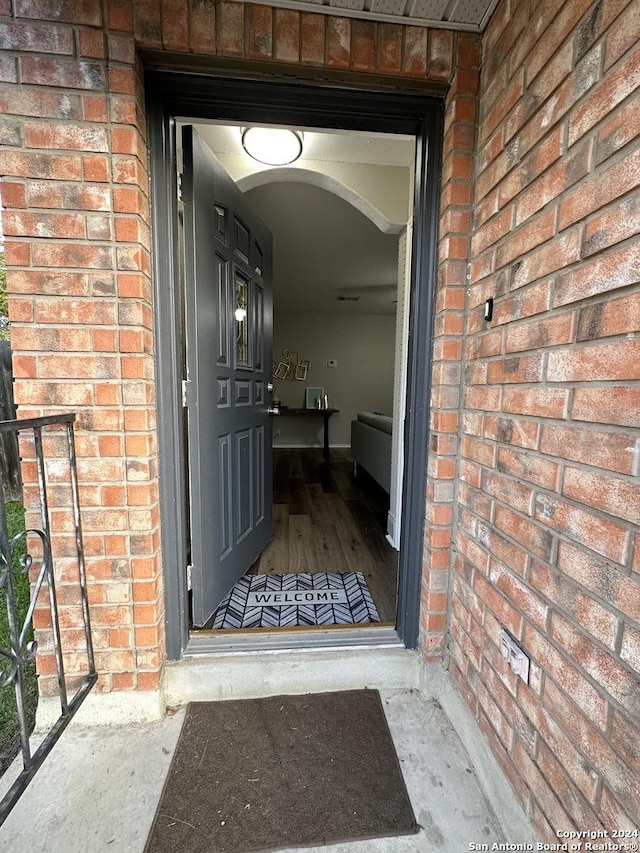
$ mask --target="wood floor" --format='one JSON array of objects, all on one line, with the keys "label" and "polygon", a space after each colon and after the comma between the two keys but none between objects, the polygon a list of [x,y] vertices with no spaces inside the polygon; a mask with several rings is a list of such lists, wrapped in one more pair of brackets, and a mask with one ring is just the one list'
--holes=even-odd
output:
[{"label": "wood floor", "polygon": [[331,451],[329,465],[325,464],[320,449],[274,449],[274,537],[252,569],[251,574],[283,574],[299,572],[336,572],[361,571],[367,580],[382,622],[395,623],[398,556],[385,539],[388,496],[365,472],[359,472],[357,478],[353,477],[353,464],[348,450],[336,449]]}]

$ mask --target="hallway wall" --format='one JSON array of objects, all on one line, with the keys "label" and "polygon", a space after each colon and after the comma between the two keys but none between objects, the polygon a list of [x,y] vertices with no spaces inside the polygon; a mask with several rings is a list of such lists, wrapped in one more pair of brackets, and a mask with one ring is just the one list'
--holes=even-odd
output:
[{"label": "hallway wall", "polygon": [[[287,348],[297,352],[300,359],[309,358],[311,365],[307,382],[276,380],[276,389],[281,402],[290,407],[304,407],[305,389],[309,387],[323,387],[329,399],[330,406],[341,410],[330,418],[330,441],[332,445],[350,446],[350,425],[360,410],[379,411],[392,416],[395,343],[395,315],[381,315],[321,313],[286,313],[281,311],[276,314],[274,324],[274,357],[282,358],[282,349]],[[297,418],[289,419],[285,416],[274,422],[274,430],[280,430],[280,436],[274,436],[274,446],[322,446],[323,434],[321,418],[316,428],[307,421],[301,424]],[[331,357],[339,363],[336,368],[328,368],[326,363]]]},{"label": "hallway wall", "polygon": [[[544,840],[558,843],[557,830],[636,828],[640,806],[640,491],[638,487],[640,403],[640,191],[640,8],[637,3],[576,1],[562,4],[502,0],[483,38],[478,141],[474,170],[474,221],[464,346],[464,388],[453,561],[450,667],[502,767]],[[499,654],[499,631],[504,625],[531,658],[530,685],[518,679]],[[483,320],[484,301],[494,298],[493,321]]]}]

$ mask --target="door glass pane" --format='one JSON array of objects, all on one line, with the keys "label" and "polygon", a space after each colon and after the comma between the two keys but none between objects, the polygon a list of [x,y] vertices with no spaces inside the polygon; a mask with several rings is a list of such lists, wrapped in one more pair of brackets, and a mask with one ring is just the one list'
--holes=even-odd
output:
[{"label": "door glass pane", "polygon": [[235,287],[235,294],[236,366],[249,366],[249,345],[248,322],[248,282],[239,276],[236,276]]}]

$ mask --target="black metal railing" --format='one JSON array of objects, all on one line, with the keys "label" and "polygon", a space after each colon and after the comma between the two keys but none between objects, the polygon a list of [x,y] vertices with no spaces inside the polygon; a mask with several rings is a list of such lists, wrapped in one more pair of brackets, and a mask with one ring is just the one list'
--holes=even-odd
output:
[{"label": "black metal railing", "polygon": [[[0,803],[0,826],[16,803],[97,680],[92,643],[81,524],[76,454],[73,427],[74,413],[37,418],[0,422],[0,434],[11,434],[24,440],[33,439],[32,448],[36,466],[38,506],[39,523],[9,538],[5,508],[5,484],[0,482],[0,592],[4,592],[10,648],[0,650],[0,690],[14,689],[19,723],[23,768]],[[77,564],[77,577],[74,581],[84,634],[86,666],[81,673],[73,672],[73,695],[69,695],[68,679],[65,674],[65,659],[56,586],[52,540],[49,499],[44,441],[51,427],[63,428],[66,435],[66,472],[73,516],[72,525],[75,536],[74,560]],[[33,665],[38,647],[38,639],[34,639],[34,613],[45,607],[47,617],[41,620],[46,626],[47,638],[52,643],[61,714],[32,753],[24,684],[26,668]],[[16,598],[16,582],[18,574],[29,576],[31,583],[31,593],[26,616],[19,616]],[[35,637],[38,637],[38,618]]]}]

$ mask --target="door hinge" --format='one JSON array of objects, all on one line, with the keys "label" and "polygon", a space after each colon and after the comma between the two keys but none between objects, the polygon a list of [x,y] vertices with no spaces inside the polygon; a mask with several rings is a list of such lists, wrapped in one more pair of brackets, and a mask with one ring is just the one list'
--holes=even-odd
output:
[{"label": "door hinge", "polygon": [[188,380],[182,380],[182,400],[183,408],[188,408],[195,404],[195,389],[192,381]]},{"label": "door hinge", "polygon": [[177,180],[177,194],[179,202],[184,202],[183,184],[183,180],[184,176],[183,173],[178,173]]},{"label": "door hinge", "polygon": [[187,574],[187,590],[192,590],[192,573],[193,567],[190,563],[186,568]]}]

